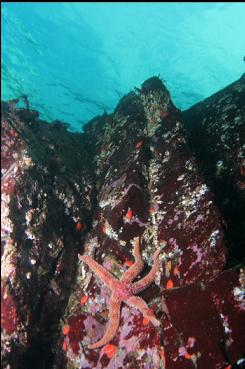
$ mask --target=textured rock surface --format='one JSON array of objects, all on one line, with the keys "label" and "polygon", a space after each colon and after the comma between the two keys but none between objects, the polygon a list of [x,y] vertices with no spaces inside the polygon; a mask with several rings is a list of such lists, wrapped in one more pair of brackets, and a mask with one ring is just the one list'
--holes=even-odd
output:
[{"label": "textured rock surface", "polygon": [[244,220],[245,198],[245,91],[245,73],[239,80],[210,97],[188,109],[183,114],[185,125],[190,135],[190,142],[192,150],[197,156],[207,182],[215,196],[215,201],[219,208],[226,223],[226,237],[229,241],[230,255],[228,262],[232,266],[245,257],[245,225]]},{"label": "textured rock surface", "polygon": [[51,125],[38,120],[36,112],[21,110],[14,112],[10,104],[3,104],[2,109],[2,245],[2,353],[2,362],[7,368],[7,363],[14,368],[50,367],[52,360],[51,349],[59,334],[57,326],[65,308],[76,270],[77,250],[81,247],[84,234],[91,221],[93,201],[91,169],[88,160],[87,146],[80,135],[68,134],[65,127],[57,122]]},{"label": "textured rock surface", "polygon": [[[46,123],[38,120],[38,114],[27,109],[14,109],[14,103],[4,103],[2,107],[2,230],[3,234],[2,253],[2,359],[4,367],[19,368],[113,368],[146,369],[227,368],[242,357],[244,336],[241,328],[244,324],[244,272],[241,266],[227,265],[227,257],[240,262],[239,255],[232,256],[233,246],[224,221],[223,208],[218,208],[205,173],[194,155],[193,140],[189,146],[181,112],[173,106],[168,92],[159,79],[154,77],[145,82],[142,87],[122,98],[113,114],[95,118],[84,127],[85,134],[70,134],[62,122]],[[160,258],[161,267],[154,283],[140,294],[161,322],[159,329],[146,320],[138,310],[122,305],[119,331],[109,344],[100,349],[92,350],[86,347],[102,337],[107,324],[109,291],[80,260],[79,255],[89,254],[118,278],[133,262],[133,244],[136,236],[142,236],[142,253],[145,264],[141,277],[149,271],[154,251],[163,246]],[[237,98],[242,94],[244,83],[242,79]],[[240,107],[234,114],[242,115]]]}]

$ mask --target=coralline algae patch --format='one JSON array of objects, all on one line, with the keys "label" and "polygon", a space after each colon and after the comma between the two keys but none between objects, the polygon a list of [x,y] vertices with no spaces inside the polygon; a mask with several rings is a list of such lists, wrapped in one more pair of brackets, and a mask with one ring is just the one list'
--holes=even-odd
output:
[{"label": "coralline algae patch", "polygon": [[[228,319],[220,319],[222,307],[224,316],[226,308],[230,312],[230,304],[234,295],[234,288],[244,288],[240,283],[241,273],[231,270],[224,273],[208,287],[204,289],[200,286],[189,286],[164,293],[164,303],[167,307],[167,313],[163,315],[161,331],[155,328],[149,323],[144,324],[142,315],[136,310],[135,312],[125,306],[122,309],[120,327],[116,336],[110,343],[97,352],[86,349],[86,343],[90,334],[95,342],[103,331],[103,324],[88,316],[82,315],[68,319],[70,330],[65,332],[67,347],[63,343],[63,347],[71,361],[79,363],[79,368],[91,367],[102,368],[125,367],[159,369],[165,361],[165,368],[201,368],[207,366],[213,366],[221,369],[229,365],[223,354],[223,350],[218,342],[224,342],[228,350],[232,343],[235,342],[234,349],[240,352],[244,337],[240,337],[240,333],[237,329],[235,321],[230,320],[230,330],[235,329],[232,341],[227,335],[228,326],[224,330],[224,323]],[[222,294],[222,299],[218,299],[217,292],[221,293],[225,284],[227,298]],[[237,309],[243,310],[242,304]],[[236,307],[233,314],[237,315]],[[230,350],[230,358],[232,361],[232,354]],[[160,347],[163,341],[163,348]],[[233,352],[236,358],[237,353]],[[86,338],[82,334],[86,334]]]},{"label": "coralline algae patch", "polygon": [[[206,366],[211,367],[223,368],[229,365],[227,358],[232,362],[242,348],[245,337],[240,328],[245,323],[244,302],[236,306],[234,302],[234,288],[239,288],[244,290],[244,283],[241,287],[239,276],[244,272],[237,269],[233,269],[222,273],[209,285],[205,287],[200,285],[184,287],[176,290],[168,291],[163,294],[163,309],[166,313],[163,317],[163,339],[166,355],[167,365],[172,369],[185,367],[183,362],[195,361],[194,367],[201,368]],[[225,349],[227,356],[223,355]]]},{"label": "coralline algae patch", "polygon": [[152,369],[159,366],[160,358],[158,351],[158,347],[160,343],[160,336],[157,329],[147,322],[144,326],[142,314],[136,311],[132,313],[132,309],[125,306],[122,308],[121,321],[118,333],[110,343],[96,351],[87,349],[86,342],[90,339],[97,341],[104,329],[103,325],[93,318],[81,314],[68,319],[68,323],[63,328],[63,334],[64,338],[63,345],[63,349],[71,360],[75,363],[82,363],[82,367],[86,367],[86,365],[95,366],[98,368],[112,368],[116,365],[124,367],[130,367],[132,366]]},{"label": "coralline algae patch", "polygon": [[[97,365],[98,368],[111,368],[115,367],[146,368],[152,369],[159,366],[160,360],[158,353],[159,336],[155,328],[149,326],[147,327],[142,324],[142,316],[136,312],[135,315],[131,313],[129,308],[123,306],[122,311],[122,324],[120,325],[119,332],[120,337],[118,342],[112,343],[113,347],[113,356],[108,358],[107,349],[110,344],[101,349],[100,356]],[[152,339],[152,345],[148,346],[149,339]]]},{"label": "coralline algae patch", "polygon": [[15,304],[13,300],[13,297],[9,294],[8,294],[6,286],[2,285],[4,286],[1,286],[1,327],[6,334],[11,335],[11,334],[16,332],[18,326],[19,320],[16,310]]},{"label": "coralline algae patch", "polygon": [[[141,350],[142,356],[140,362],[142,366],[146,359],[145,351],[156,351],[160,341],[160,337],[155,328],[136,310],[132,313],[129,308],[123,306],[122,311],[120,324],[118,332],[110,343],[104,347],[110,346],[108,350],[103,348],[99,351],[100,355],[95,364],[94,360],[94,356],[88,353],[94,352],[87,348],[88,343],[95,342],[98,334],[102,336],[108,323],[107,321],[107,313],[109,298],[108,289],[102,285],[96,278],[90,276],[90,273],[84,274],[82,265],[79,273],[78,280],[81,281],[87,290],[83,290],[83,297],[85,293],[88,298],[80,309],[87,314],[92,314],[90,319],[83,320],[87,325],[83,332],[84,336],[82,341],[78,343],[80,347],[83,347],[83,354],[87,360],[91,360],[91,365],[96,365],[96,367],[111,367],[112,363],[117,362],[126,362],[131,363],[132,359],[132,347],[134,341],[134,351]],[[116,276],[120,277],[121,273],[126,270],[127,266],[118,264],[107,256],[103,265],[113,271]],[[133,362],[140,366],[136,358],[133,354]],[[87,251],[91,248],[87,243]],[[74,364],[74,349],[73,351],[73,362]],[[67,356],[71,357],[69,352]],[[149,364],[151,368],[155,367]],[[64,348],[67,349],[66,343]],[[99,324],[103,321],[103,325]],[[79,287],[81,290],[81,283]],[[71,317],[75,319],[74,315]],[[79,355],[77,355],[77,361]]]},{"label": "coralline algae patch", "polygon": [[9,292],[8,287],[4,281],[2,281],[1,288],[1,352],[2,358],[7,357],[11,357],[12,348],[14,343],[18,344],[20,340],[22,344],[26,344],[27,339],[20,321],[19,314],[16,309],[16,304],[11,293]]},{"label": "coralline algae patch", "polygon": [[[187,288],[184,287],[178,290],[172,290],[171,293],[166,293],[164,297],[164,303],[167,307],[169,316],[165,315],[163,318],[163,323],[165,327],[163,334],[164,346],[166,352],[167,364],[170,368],[179,368],[184,367],[184,363],[193,367],[189,362],[193,360],[189,355],[196,355],[197,367],[206,367],[205,366],[214,367],[217,363],[220,369],[225,363],[219,343],[223,336],[219,321],[213,319],[216,314],[215,307],[209,303],[207,292],[196,286],[191,286]],[[188,339],[190,343],[190,337],[193,337],[193,347],[187,347]],[[214,358],[208,354],[215,352]],[[183,307],[179,312],[179,306]],[[205,303],[205,312],[203,307]]]},{"label": "coralline algae patch", "polygon": [[216,280],[212,282],[209,288],[211,292],[210,294],[211,300],[215,306],[219,316],[219,319],[222,325],[224,334],[225,346],[226,350],[231,361],[235,361],[241,350],[243,350],[245,338],[245,331],[240,329],[245,325],[245,273],[244,268],[237,267],[223,272]]}]

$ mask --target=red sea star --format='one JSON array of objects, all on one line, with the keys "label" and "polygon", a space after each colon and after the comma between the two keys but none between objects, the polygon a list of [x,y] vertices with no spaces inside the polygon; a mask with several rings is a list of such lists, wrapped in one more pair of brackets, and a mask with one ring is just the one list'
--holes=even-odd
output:
[{"label": "red sea star", "polygon": [[140,253],[140,242],[138,237],[135,243],[134,252],[135,262],[123,274],[119,281],[112,274],[89,256],[85,255],[81,256],[81,260],[89,266],[98,277],[102,280],[104,284],[112,290],[112,293],[109,302],[109,323],[106,331],[102,339],[88,347],[92,349],[98,348],[108,343],[115,335],[119,325],[121,303],[125,302],[128,306],[135,307],[140,310],[144,317],[151,321],[153,325],[157,327],[161,324],[156,318],[151,310],[140,296],[134,296],[149,286],[154,281],[156,274],[159,270],[159,261],[158,257],[162,249],[156,251],[153,256],[153,264],[149,273],[141,279],[133,283],[133,281],[139,274],[142,270],[144,265]]}]

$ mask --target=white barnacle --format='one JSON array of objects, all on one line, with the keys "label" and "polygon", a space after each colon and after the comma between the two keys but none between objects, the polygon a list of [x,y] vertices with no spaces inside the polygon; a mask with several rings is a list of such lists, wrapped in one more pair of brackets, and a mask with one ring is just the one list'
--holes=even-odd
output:
[{"label": "white barnacle", "polygon": [[182,181],[184,179],[185,175],[186,174],[184,174],[180,175],[177,179],[177,181]]},{"label": "white barnacle", "polygon": [[213,247],[216,245],[217,239],[219,234],[219,230],[216,230],[212,232],[209,238],[210,242],[210,246]]},{"label": "white barnacle", "polygon": [[25,275],[27,279],[30,279],[31,277],[31,272],[27,272]]}]

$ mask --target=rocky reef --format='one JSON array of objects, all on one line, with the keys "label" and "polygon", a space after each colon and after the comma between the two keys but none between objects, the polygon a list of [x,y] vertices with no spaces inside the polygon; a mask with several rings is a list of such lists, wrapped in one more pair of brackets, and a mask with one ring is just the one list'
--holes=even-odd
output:
[{"label": "rocky reef", "polygon": [[245,153],[245,126],[244,122],[245,110],[245,91],[244,87],[245,81],[245,73],[241,79],[182,113],[185,122],[185,126],[189,134],[189,141],[192,150],[198,159],[206,181],[215,196],[215,201],[221,212],[226,225],[226,237],[228,241],[227,245],[230,251],[228,262],[230,266],[237,264],[240,260],[244,260],[245,252],[244,246],[245,242],[244,207],[245,199],[244,201]]},{"label": "rocky reef", "polygon": [[[7,369],[47,369],[51,368],[108,369],[179,369],[198,368],[228,369],[242,367],[244,350],[245,303],[244,298],[245,272],[242,264],[244,256],[245,160],[245,81],[244,76],[237,82],[182,113],[173,105],[169,92],[159,78],[152,77],[120,100],[113,114],[95,117],[84,126],[84,133],[70,133],[65,123],[57,121],[50,123],[42,121],[36,111],[31,110],[25,96],[26,108],[16,108],[17,100],[2,103],[2,186],[2,283],[1,287],[2,307],[2,367]],[[161,324],[156,327],[137,310],[122,303],[118,330],[110,342],[101,348],[95,349],[87,348],[103,336],[108,322],[110,291],[83,262],[81,256],[86,253],[119,279],[134,262],[134,246],[137,237],[141,238],[140,252],[145,265],[138,278],[145,277],[151,268],[153,254],[160,249],[159,269],[152,284],[139,293]]]}]

